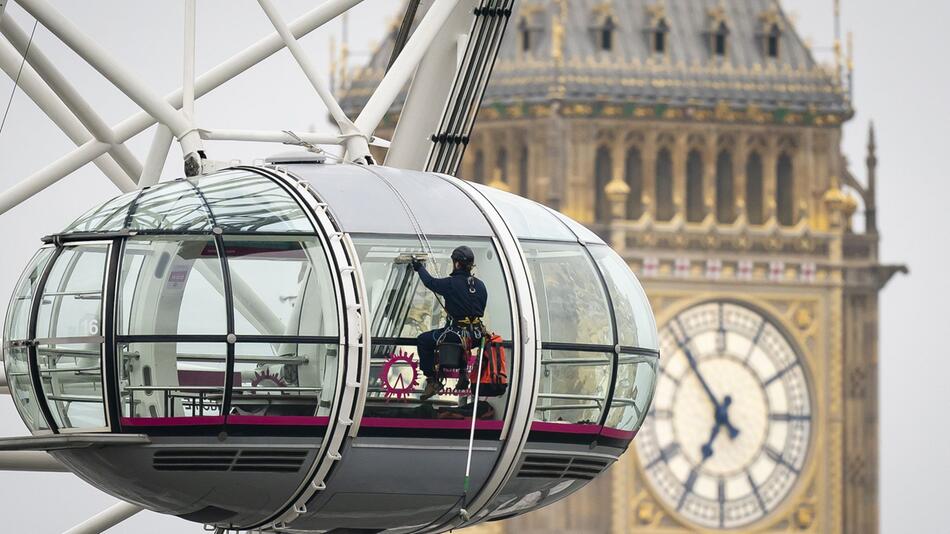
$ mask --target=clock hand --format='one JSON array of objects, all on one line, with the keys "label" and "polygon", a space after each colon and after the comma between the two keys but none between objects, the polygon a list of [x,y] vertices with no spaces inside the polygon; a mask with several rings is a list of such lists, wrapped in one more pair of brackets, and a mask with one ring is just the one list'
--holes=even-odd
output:
[{"label": "clock hand", "polygon": [[713,404],[714,410],[718,410],[720,405],[711,389],[701,373],[699,371],[697,361],[685,343],[681,346],[690,366],[702,385],[706,393],[712,402]]},{"label": "clock hand", "polygon": [[704,461],[713,455],[712,444],[717,436],[722,425],[718,418],[714,425],[709,439],[706,443],[702,445],[701,450],[702,456]]},{"label": "clock hand", "polygon": [[729,435],[731,439],[735,439],[739,434],[739,430],[730,422],[728,414],[728,410],[732,403],[732,399],[731,395],[725,395],[720,411],[717,411],[717,423],[726,426]]}]

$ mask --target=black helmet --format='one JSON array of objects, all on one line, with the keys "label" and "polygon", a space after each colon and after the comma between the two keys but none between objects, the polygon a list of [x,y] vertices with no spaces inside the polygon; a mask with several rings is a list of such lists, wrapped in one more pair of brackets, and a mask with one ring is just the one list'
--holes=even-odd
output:
[{"label": "black helmet", "polygon": [[470,247],[463,245],[455,248],[451,255],[451,259],[455,262],[461,263],[463,267],[468,268],[474,267],[475,257],[474,253]]}]

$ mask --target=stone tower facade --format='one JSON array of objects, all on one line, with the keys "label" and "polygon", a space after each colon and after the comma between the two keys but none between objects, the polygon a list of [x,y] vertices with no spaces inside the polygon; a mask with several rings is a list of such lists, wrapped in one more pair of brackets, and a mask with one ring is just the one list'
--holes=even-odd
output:
[{"label": "stone tower facade", "polygon": [[[869,134],[866,183],[854,179],[841,152],[842,124],[852,116],[848,61],[833,67],[818,65],[779,6],[771,0],[522,0],[512,20],[459,175],[543,202],[582,222],[605,238],[641,279],[651,299],[661,333],[661,377],[652,412],[631,450],[605,475],[574,496],[534,514],[478,528],[487,532],[675,533],[701,531],[871,533],[878,532],[878,293],[899,267],[880,265],[874,200],[876,159],[873,130]],[[357,108],[366,89],[382,76],[388,54],[385,42],[368,66],[355,74],[342,102]],[[859,230],[851,221],[860,205],[866,214]]]}]

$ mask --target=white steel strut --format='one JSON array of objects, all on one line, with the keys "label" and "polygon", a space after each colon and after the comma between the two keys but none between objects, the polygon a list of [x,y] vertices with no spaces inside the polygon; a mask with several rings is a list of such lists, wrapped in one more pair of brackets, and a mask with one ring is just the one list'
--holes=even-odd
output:
[{"label": "white steel strut", "polygon": [[[412,78],[406,98],[405,126],[397,125],[397,140],[390,149],[391,163],[408,168],[454,172],[487,77],[497,53],[497,41],[510,14],[513,0],[430,0],[423,2],[425,15],[394,58],[391,67],[356,119],[349,120],[298,39],[349,11],[363,0],[328,0],[292,22],[285,22],[272,0],[257,0],[276,31],[204,74],[195,77],[196,0],[181,0],[185,3],[183,73],[182,88],[162,98],[45,0],[8,0],[17,4],[144,110],[110,127],[81,94],[6,12],[0,11],[0,68],[12,78],[23,63],[20,82],[24,91],[78,147],[0,194],[0,214],[92,161],[123,192],[157,183],[172,143],[177,137],[188,176],[214,170],[221,165],[204,157],[203,140],[253,141],[303,145],[308,148],[321,144],[343,146],[349,163],[373,164],[368,146],[391,146],[372,134]],[[285,47],[289,50],[338,127],[336,132],[316,133],[214,129],[195,125],[194,103],[198,98]],[[143,164],[125,145],[129,139],[158,122],[158,127]],[[448,156],[440,156],[445,141],[457,145]],[[414,16],[416,4],[411,3],[410,13]]]}]

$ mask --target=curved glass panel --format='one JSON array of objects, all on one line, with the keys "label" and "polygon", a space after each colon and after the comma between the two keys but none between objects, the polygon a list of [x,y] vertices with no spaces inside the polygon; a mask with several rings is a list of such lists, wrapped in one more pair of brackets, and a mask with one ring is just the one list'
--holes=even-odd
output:
[{"label": "curved glass panel", "polygon": [[288,236],[272,237],[229,237],[224,239],[229,268],[234,304],[235,334],[279,336],[336,336],[338,331],[337,320],[337,303],[328,263],[323,250],[315,238],[304,238]]},{"label": "curved glass panel", "polygon": [[228,415],[228,423],[254,423],[257,417],[329,416],[331,410],[337,379],[339,344],[305,344],[288,341],[280,343],[236,343],[235,351],[234,384],[232,394],[231,409]]},{"label": "curved glass panel", "polygon": [[54,250],[50,247],[42,249],[36,253],[19,281],[11,299],[4,326],[4,344],[12,340],[24,340],[29,338],[28,326],[34,291],[39,280]]},{"label": "curved glass panel", "polygon": [[96,339],[91,338],[88,343],[48,344],[39,344],[36,349],[39,374],[42,391],[58,428],[97,429],[106,427],[101,362],[101,352],[102,344]]},{"label": "curved glass panel", "polygon": [[501,213],[515,236],[522,239],[536,239],[570,241],[576,241],[575,235],[553,214],[545,207],[533,201],[490,187],[477,184],[471,184],[486,196]]},{"label": "curved glass panel", "polygon": [[159,184],[144,190],[132,209],[128,222],[128,228],[132,230],[202,231],[210,231],[212,227],[208,209],[199,196],[192,180],[180,179],[175,181]]},{"label": "curved glass panel", "polygon": [[117,332],[121,335],[184,334],[227,334],[226,309],[220,259],[214,240],[206,237],[152,237],[148,238],[132,238],[127,241],[123,252],[117,298]]},{"label": "curved glass panel", "polygon": [[36,397],[32,388],[28,363],[28,349],[24,346],[5,346],[3,352],[5,373],[9,390],[18,411],[30,431],[48,430],[48,426],[38,406]]},{"label": "curved glass panel", "polygon": [[[432,235],[493,236],[493,231],[484,216],[470,198],[451,183],[433,174],[380,166],[328,165],[295,165],[289,167],[293,173],[309,182],[326,203],[343,230],[352,233],[397,234],[414,234],[417,230]],[[415,216],[415,222],[410,217],[407,208]]]},{"label": "curved glass panel", "polygon": [[598,425],[606,405],[612,368],[613,355],[609,353],[599,353],[558,350],[543,350],[541,363],[542,367],[538,399],[535,411],[535,421],[594,425]]},{"label": "curved glass panel", "polygon": [[134,191],[112,199],[104,204],[89,211],[65,229],[63,233],[117,231],[123,228],[128,210],[139,195],[139,191]]},{"label": "curved glass panel", "polygon": [[654,357],[629,354],[620,354],[618,374],[613,397],[605,426],[625,431],[635,431],[639,429],[646,415],[652,396],[655,384],[658,359]]},{"label": "curved glass panel", "polygon": [[[457,409],[460,397],[468,396],[469,392],[455,389],[458,375],[456,370],[445,370],[448,379],[443,389],[427,403],[418,402],[425,383],[418,356],[417,335],[446,325],[446,314],[433,292],[423,286],[407,261],[400,258],[404,254],[421,252],[421,245],[415,237],[368,237],[358,236],[354,239],[366,283],[371,316],[371,332],[374,339],[370,373],[371,381],[364,418],[400,418],[423,419],[451,418],[464,419],[464,413],[445,413],[449,409]],[[429,239],[433,251],[425,266],[434,277],[447,277],[451,271],[450,253],[461,244],[469,245],[475,253],[476,276],[483,281],[489,293],[484,323],[487,329],[510,341],[512,334],[512,321],[507,285],[500,259],[492,241],[488,239],[467,238],[463,240]],[[507,394],[480,402],[480,424],[500,423],[507,400]],[[507,360],[509,377],[517,373],[516,362],[508,348]],[[468,367],[475,367],[474,351]],[[459,421],[448,421],[449,426]]]},{"label": "curved glass panel", "polygon": [[649,301],[641,285],[624,260],[607,246],[591,246],[589,249],[605,279],[610,293],[616,319],[620,345],[658,350],[659,346],[655,321]]},{"label": "curved glass panel", "polygon": [[70,338],[96,336],[101,336],[101,315],[103,298],[103,284],[109,247],[107,244],[67,246],[58,257],[51,270],[43,291],[37,321],[37,338]]},{"label": "curved glass panel", "polygon": [[221,173],[200,178],[196,183],[201,195],[209,207],[214,218],[214,225],[228,232],[315,232],[305,213],[293,198],[283,189],[270,179],[255,173],[244,171],[234,171]]},{"label": "curved glass panel", "polygon": [[172,423],[177,424],[223,423],[222,409],[225,387],[227,363],[227,346],[222,343],[164,343],[119,343],[117,352],[119,357],[120,399],[124,425]]},{"label": "curved glass panel", "polygon": [[106,427],[101,364],[103,285],[110,246],[106,244],[83,244],[64,248],[54,263],[42,292],[37,321],[37,364],[42,394],[49,407],[56,425],[61,428],[99,429]]},{"label": "curved glass panel", "polygon": [[538,311],[540,320],[542,341],[580,344],[613,345],[612,325],[606,297],[601,281],[585,249],[578,243],[523,242],[521,244],[529,267],[538,300]]},{"label": "curved glass panel", "polygon": [[555,216],[575,233],[581,241],[594,244],[605,244],[603,240],[596,234],[580,223],[561,213],[552,210]]}]

